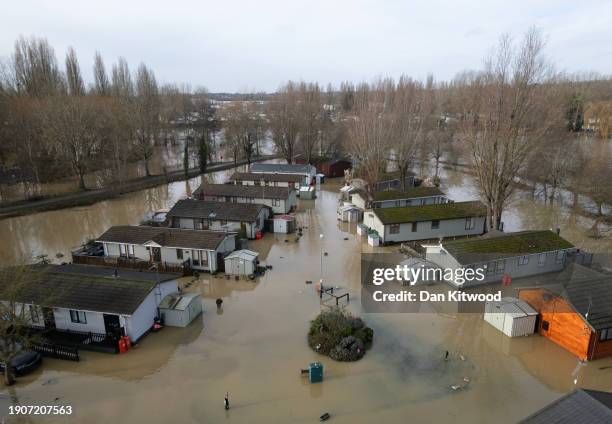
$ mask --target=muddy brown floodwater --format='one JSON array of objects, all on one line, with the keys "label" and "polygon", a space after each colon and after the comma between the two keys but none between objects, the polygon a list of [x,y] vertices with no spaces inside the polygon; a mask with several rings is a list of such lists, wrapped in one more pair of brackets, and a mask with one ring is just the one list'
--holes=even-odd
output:
[{"label": "muddy brown floodwater", "polygon": [[[4,417],[11,402],[23,405],[73,405],[72,417],[30,417],[29,422],[267,423],[316,422],[321,414],[329,411],[332,423],[412,422],[495,423],[515,422],[577,386],[612,391],[612,368],[601,371],[600,367],[612,366],[612,358],[581,365],[577,358],[538,335],[511,340],[482,321],[481,315],[395,314],[364,314],[360,304],[360,253],[373,251],[355,233],[354,225],[336,222],[338,180],[325,183],[317,200],[299,202],[298,220],[306,230],[298,243],[293,236],[267,234],[262,240],[250,242],[250,248],[261,253],[261,259],[274,267],[257,281],[231,281],[204,275],[188,289],[202,291],[205,313],[187,328],[164,328],[161,332],[149,334],[136,348],[123,356],[82,352],[82,362],[75,363],[45,358],[42,368],[1,392],[0,405]],[[113,224],[137,223],[147,210],[168,206],[185,193],[185,182],[140,192],[84,208],[55,211],[0,221],[1,257],[3,263],[14,263],[37,254],[66,254],[85,238],[97,235]],[[322,308],[313,286],[304,281],[320,279],[322,251],[329,254],[323,257],[322,279],[351,292],[349,310],[362,316],[375,331],[373,348],[357,363],[336,363],[309,350],[305,338],[309,322]],[[571,238],[577,238],[589,225],[567,224],[562,212],[555,218],[537,216],[537,207],[521,209],[520,203],[511,210],[511,230],[536,226],[554,219]],[[311,385],[298,372],[314,359],[324,362],[324,383]],[[469,194],[461,189],[463,177],[449,175],[447,189],[460,197]],[[453,391],[449,386],[462,382],[465,376],[471,379],[465,390]],[[231,410],[223,410],[223,395],[229,391]],[[215,298],[224,298],[222,311],[216,309]],[[210,177],[222,182],[227,173]],[[449,362],[443,360],[445,350],[451,351]],[[188,187],[194,189],[199,181],[191,180]]]}]

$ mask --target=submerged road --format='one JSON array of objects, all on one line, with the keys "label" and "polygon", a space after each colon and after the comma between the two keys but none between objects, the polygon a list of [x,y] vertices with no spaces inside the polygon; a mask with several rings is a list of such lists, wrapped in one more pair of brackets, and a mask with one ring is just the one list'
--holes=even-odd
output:
[{"label": "submerged road", "polygon": [[[24,201],[0,207],[0,219],[46,211],[88,205],[101,201],[116,197],[123,194],[195,177],[201,174],[199,168],[190,168],[186,174],[184,170],[173,171],[163,174],[136,178],[123,182],[120,187],[107,187],[96,189],[80,191],[33,201]],[[246,159],[236,162],[225,162],[215,163],[207,166],[205,174],[228,169],[247,164]],[[279,156],[273,155],[266,155],[251,159],[251,163],[274,159]]]}]

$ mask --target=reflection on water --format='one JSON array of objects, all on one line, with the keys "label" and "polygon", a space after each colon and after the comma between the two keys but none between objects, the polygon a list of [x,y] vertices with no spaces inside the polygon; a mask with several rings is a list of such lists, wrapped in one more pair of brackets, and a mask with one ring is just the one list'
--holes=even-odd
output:
[{"label": "reflection on water", "polygon": [[[338,181],[328,180],[316,201],[300,201],[298,220],[305,233],[297,243],[294,235],[267,234],[263,239],[249,243],[273,269],[256,281],[227,279],[220,276],[203,275],[187,289],[202,291],[204,314],[186,329],[165,328],[161,332],[148,335],[137,348],[120,357],[86,353],[81,363],[46,360],[42,370],[21,380],[14,389],[22,404],[69,404],[74,406],[73,422],[211,422],[259,423],[280,422],[313,422],[325,411],[338,423],[405,422],[438,422],[450,420],[459,423],[514,422],[573,388],[577,377],[577,386],[612,391],[612,370],[600,369],[612,365],[612,357],[577,368],[577,358],[538,335],[510,340],[484,322],[480,315],[400,314],[363,314],[360,303],[360,253],[374,250],[354,234],[354,225],[336,222]],[[148,210],[168,206],[187,192],[184,181],[86,207],[52,212],[1,221],[2,260],[10,263],[34,253],[69,252],[71,247],[115,224],[136,223]],[[309,350],[305,338],[309,322],[321,309],[315,289],[304,281],[318,280],[321,274],[326,283],[344,287],[352,294],[348,310],[363,317],[375,331],[373,348],[357,363],[336,363]],[[572,233],[564,213],[543,213],[536,204],[524,205],[514,202],[509,215],[514,229],[561,225],[563,234],[575,242],[585,229],[578,219]],[[324,383],[313,385],[300,376],[300,370],[316,359],[325,365]],[[449,192],[468,196],[465,175],[452,175],[446,180]],[[232,407],[227,413],[222,406],[223,394],[229,390]],[[5,411],[10,398],[0,396],[1,411]],[[217,310],[215,298],[223,298],[222,312]],[[189,189],[195,189],[199,180],[190,180]],[[379,250],[395,251],[398,247],[387,247]],[[222,173],[211,178],[222,182]],[[449,361],[444,361],[445,351],[449,351]]]}]

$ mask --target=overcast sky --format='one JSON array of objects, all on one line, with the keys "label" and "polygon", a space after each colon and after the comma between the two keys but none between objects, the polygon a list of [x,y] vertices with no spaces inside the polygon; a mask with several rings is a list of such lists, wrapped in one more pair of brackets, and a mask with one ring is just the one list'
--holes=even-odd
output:
[{"label": "overcast sky", "polygon": [[21,0],[4,4],[0,17],[0,56],[10,56],[16,38],[20,35],[46,37],[54,48],[62,64],[66,48],[71,45],[76,49],[85,78],[90,81],[94,51],[100,50],[108,67],[120,56],[125,56],[134,71],[141,61],[153,68],[160,82],[187,82],[193,87],[205,86],[211,91],[273,91],[287,79],[337,83],[344,80],[371,80],[379,76],[399,76],[403,73],[420,79],[432,72],[437,79],[450,79],[457,71],[480,68],[483,57],[504,31],[517,37],[532,25],[538,26],[548,39],[547,54],[561,70],[612,73],[612,0],[518,0],[504,1],[488,0],[360,1],[329,0],[175,1],[133,0],[92,2],[86,1],[39,1]]}]

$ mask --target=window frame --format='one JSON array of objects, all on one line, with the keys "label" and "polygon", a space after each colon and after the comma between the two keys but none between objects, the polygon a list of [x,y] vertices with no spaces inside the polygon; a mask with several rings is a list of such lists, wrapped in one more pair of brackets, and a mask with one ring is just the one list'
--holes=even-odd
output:
[{"label": "window frame", "polygon": [[412,222],[411,231],[411,232],[415,233],[413,232],[418,232],[418,222]]},{"label": "window frame", "polygon": [[184,258],[184,254],[183,249],[177,248],[176,251],[176,255],[177,259],[183,260]]},{"label": "window frame", "polygon": [[[432,220],[431,223],[431,229],[434,230],[434,229],[436,230],[440,229],[440,220]],[[436,224],[434,227],[434,223],[436,223]]]},{"label": "window frame", "polygon": [[389,227],[389,234],[399,234],[401,229],[401,224],[390,224]]},{"label": "window frame", "polygon": [[[539,253],[538,256],[538,267],[542,267],[546,265],[547,258],[547,254],[545,253]],[[542,259],[543,257],[543,261]]]},{"label": "window frame", "polygon": [[475,219],[472,217],[467,217],[465,223],[465,230],[471,230],[475,229],[476,223],[475,224]]},{"label": "window frame", "polygon": [[[506,260],[504,259],[498,259],[500,260],[496,260],[495,271],[496,274],[501,274],[505,272],[505,268]],[[500,264],[502,265],[500,268]]]},{"label": "window frame", "polygon": [[29,307],[29,311],[31,322],[37,324],[41,322],[40,319],[40,317],[38,309],[35,305],[30,304]]},{"label": "window frame", "polygon": [[565,261],[566,255],[566,251],[564,250],[560,250],[556,252],[555,262],[558,264],[563,264]]},{"label": "window frame", "polygon": [[523,255],[518,257],[518,266],[524,266],[529,264],[530,257],[529,259],[529,256],[531,255]]},{"label": "window frame", "polygon": [[70,318],[70,319],[72,323],[83,324],[87,324],[87,318],[86,313],[85,311],[75,310],[69,310]]},{"label": "window frame", "polygon": [[606,328],[601,330],[599,336],[599,341],[603,342],[608,341],[612,341],[612,327],[608,328]]}]

